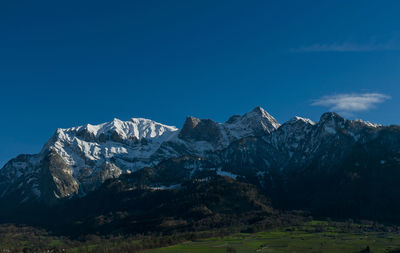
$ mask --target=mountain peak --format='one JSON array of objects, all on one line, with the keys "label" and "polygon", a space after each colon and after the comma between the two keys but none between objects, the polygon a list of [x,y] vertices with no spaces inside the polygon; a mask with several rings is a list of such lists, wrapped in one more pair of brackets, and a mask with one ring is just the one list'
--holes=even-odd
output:
[{"label": "mountain peak", "polygon": [[[68,154],[69,151],[63,149],[68,149],[79,150],[86,154],[87,153],[97,152],[94,147],[102,143],[111,142],[122,143],[129,140],[153,139],[151,141],[158,143],[170,138],[178,129],[173,126],[168,126],[148,119],[140,118],[133,118],[127,121],[123,121],[119,119],[115,118],[111,121],[95,125],[89,124],[68,128],[59,128],[50,140],[46,144],[42,150],[54,149],[60,151],[60,154]],[[70,160],[74,160],[72,157]]]},{"label": "mountain peak", "polygon": [[287,122],[289,123],[293,123],[302,122],[312,125],[313,125],[317,124],[310,119],[297,116],[294,117]]},{"label": "mountain peak", "polygon": [[262,108],[258,106],[251,111],[241,116],[239,115],[234,115],[227,120],[223,125],[228,129],[231,135],[238,139],[249,136],[263,136],[268,134],[276,130],[280,125],[271,115]]},{"label": "mountain peak", "polygon": [[253,110],[246,114],[256,114],[262,116],[262,117],[271,118],[275,120],[266,110],[259,106],[258,106],[253,109]]},{"label": "mountain peak", "polygon": [[186,129],[190,128],[188,129],[192,129],[194,128],[198,125],[201,120],[201,119],[191,116],[187,116],[185,121],[184,126],[183,124],[182,130]]},{"label": "mountain peak", "polygon": [[220,129],[218,126],[219,123],[215,122],[210,119],[199,119],[191,116],[187,117],[183,126],[178,136],[183,139],[191,139],[199,141],[210,141],[214,142],[215,140],[220,138],[221,132],[220,134]]},{"label": "mountain peak", "polygon": [[334,112],[327,112],[323,114],[322,114],[320,118],[320,123],[325,123],[334,122],[338,123],[339,122],[343,122],[346,120],[338,114]]},{"label": "mountain peak", "polygon": [[336,135],[339,130],[345,128],[346,122],[347,120],[341,117],[341,116],[334,112],[326,112],[320,117],[320,121],[318,123],[319,128],[322,129],[322,132],[332,136]]},{"label": "mountain peak", "polygon": [[374,123],[367,121],[366,121],[359,119],[354,119],[353,122],[356,123],[360,124],[361,125],[369,127],[374,128],[382,127],[384,125]]},{"label": "mountain peak", "polygon": [[256,108],[255,108],[251,111],[245,114],[241,117],[241,120],[245,121],[249,121],[254,123],[257,124],[261,124],[262,129],[266,131],[267,132],[271,132],[277,129],[280,125],[275,118],[271,116],[268,112],[258,105]]},{"label": "mountain peak", "polygon": [[252,112],[265,113],[266,112],[262,107],[259,106],[255,107],[252,111]]}]

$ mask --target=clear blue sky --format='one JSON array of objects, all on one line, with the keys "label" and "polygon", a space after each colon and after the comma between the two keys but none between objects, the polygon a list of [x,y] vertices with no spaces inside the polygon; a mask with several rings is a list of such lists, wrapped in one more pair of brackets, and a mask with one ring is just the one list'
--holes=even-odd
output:
[{"label": "clear blue sky", "polygon": [[[374,93],[372,102],[364,108],[355,108],[346,115],[384,124],[400,124],[399,112],[400,104],[400,1],[302,1],[162,1],[60,1],[2,0],[0,4],[0,85],[1,89],[0,108],[0,166],[19,153],[37,153],[56,128],[109,121],[116,117],[126,120],[132,117],[147,117],[163,123],[181,127],[186,115],[225,121],[231,114],[243,114],[259,104],[282,123],[295,115],[308,117],[317,121],[322,113],[335,108],[335,99]],[[323,104],[319,99],[325,96],[323,100],[334,99],[333,104]]]}]

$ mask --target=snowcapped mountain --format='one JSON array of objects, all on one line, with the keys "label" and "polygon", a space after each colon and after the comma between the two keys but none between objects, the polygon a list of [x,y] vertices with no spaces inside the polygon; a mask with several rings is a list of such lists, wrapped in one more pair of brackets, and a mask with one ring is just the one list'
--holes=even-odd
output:
[{"label": "snowcapped mountain", "polygon": [[224,123],[220,123],[207,119],[199,119],[192,117],[187,117],[185,122],[177,137],[169,142],[167,142],[165,146],[180,146],[179,151],[184,150],[184,153],[188,154],[201,156],[211,152],[223,149],[227,147],[233,142],[242,138],[252,136],[264,136],[276,130],[280,125],[276,120],[263,109],[260,107],[256,107],[256,108],[242,116],[237,115],[233,116],[227,121]]},{"label": "snowcapped mountain", "polygon": [[[395,130],[388,127],[381,126],[358,120],[347,120],[334,113],[326,113],[321,116],[320,121],[316,123],[308,119],[299,117],[295,117],[282,125],[275,131],[261,138],[251,139],[243,139],[239,142],[233,143],[228,149],[224,150],[224,159],[227,165],[223,165],[226,169],[240,171],[247,171],[251,168],[255,168],[259,171],[263,172],[295,170],[303,169],[316,164],[320,167],[326,169],[334,167],[343,162],[346,156],[350,155],[355,146],[367,143],[379,137],[379,133],[389,130]],[[393,134],[398,133],[394,131]]]},{"label": "snowcapped mountain", "polygon": [[104,181],[110,178],[116,178],[125,173],[130,173],[145,167],[154,166],[167,159],[187,155],[205,156],[228,147],[233,141],[250,136],[262,136],[268,134],[277,129],[280,124],[262,108],[258,107],[242,116],[234,116],[224,123],[220,123],[207,119],[187,118],[181,130],[173,126],[164,125],[148,119],[134,118],[128,121],[122,121],[118,119],[103,124],[82,126],[63,129],[58,129],[45,145],[40,153],[35,155],[21,155],[7,163],[0,171],[0,197],[14,201],[24,202],[38,199],[48,201],[80,195],[84,195],[100,186]]},{"label": "snowcapped mountain", "polygon": [[303,172],[312,169],[312,171],[334,171],[348,165],[348,161],[356,157],[350,166],[369,166],[358,153],[362,153],[374,159],[373,163],[378,167],[390,165],[400,167],[400,128],[396,126],[382,126],[359,120],[347,120],[334,113],[323,113],[318,123],[298,116],[281,125],[262,108],[258,107],[241,116],[235,115],[223,124],[212,120],[187,117],[181,129],[138,117],[127,121],[116,120],[98,125],[88,125],[57,130],[37,155],[21,155],[7,163],[0,171],[0,201],[17,205],[34,201],[49,203],[76,196],[83,196],[96,189],[106,180],[120,177],[121,174],[129,174],[142,184],[159,187],[177,185],[182,181],[207,176],[210,172],[235,178],[246,178],[256,184],[271,187],[278,182],[290,180],[289,175]]},{"label": "snowcapped mountain", "polygon": [[[153,190],[168,189],[179,189],[187,182],[206,182],[217,175],[228,177],[237,182],[251,183],[270,198],[277,208],[311,210],[319,215],[345,217],[380,218],[400,222],[398,215],[400,208],[397,204],[400,194],[400,126],[384,126],[358,120],[347,120],[334,113],[324,113],[317,123],[303,117],[295,117],[281,125],[262,108],[258,107],[242,116],[236,115],[223,123],[188,116],[181,129],[140,118],[123,121],[116,119],[110,122],[97,125],[89,125],[57,130],[37,155],[21,155],[9,161],[0,171],[0,212],[8,215],[13,208],[54,205],[67,202],[71,198],[89,198],[92,194],[99,196],[115,183],[122,182],[125,190],[141,188]],[[101,203],[101,198],[92,201]]]},{"label": "snowcapped mountain", "polygon": [[171,139],[177,134],[178,130],[176,127],[164,125],[147,119],[137,118],[133,118],[126,122],[116,119],[110,122],[98,125],[89,125],[57,130],[55,134],[43,148],[42,153],[53,151],[61,156],[64,161],[73,169],[73,174],[79,173],[79,169],[83,167],[98,167],[107,162],[114,161],[117,165],[119,172],[127,172],[151,165],[150,157],[155,153],[162,143]]}]

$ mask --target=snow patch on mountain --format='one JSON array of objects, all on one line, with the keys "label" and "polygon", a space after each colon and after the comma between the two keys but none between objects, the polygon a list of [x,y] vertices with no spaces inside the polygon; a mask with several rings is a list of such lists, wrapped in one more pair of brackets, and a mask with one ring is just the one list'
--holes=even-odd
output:
[{"label": "snow patch on mountain", "polygon": [[358,123],[359,123],[365,126],[373,128],[378,128],[383,126],[384,125],[368,122],[370,121],[364,121],[360,119],[356,119],[352,121]]},{"label": "snow patch on mountain", "polygon": [[310,119],[297,116],[296,116],[291,120],[296,121],[302,121],[311,125],[314,125],[317,124]]},{"label": "snow patch on mountain", "polygon": [[219,168],[216,170],[216,174],[222,176],[230,177],[234,179],[235,179],[239,176],[238,175],[225,171],[224,171]]}]

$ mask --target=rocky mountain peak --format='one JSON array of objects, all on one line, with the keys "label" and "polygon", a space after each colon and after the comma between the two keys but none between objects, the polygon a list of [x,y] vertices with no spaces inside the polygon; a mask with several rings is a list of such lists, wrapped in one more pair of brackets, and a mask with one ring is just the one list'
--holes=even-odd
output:
[{"label": "rocky mountain peak", "polygon": [[263,114],[267,113],[268,114],[262,107],[258,106],[256,107],[251,111],[254,112],[258,113]]},{"label": "rocky mountain peak", "polygon": [[235,124],[244,130],[248,129],[252,131],[256,135],[263,135],[268,134],[276,130],[280,125],[274,117],[273,117],[267,112],[262,108],[258,106],[251,111],[247,113],[240,117],[236,117],[235,121],[230,120],[229,124]]},{"label": "rocky mountain peak", "polygon": [[317,124],[310,119],[297,116],[296,116],[292,118],[287,122],[285,124],[287,123],[292,124],[306,124],[313,125]]},{"label": "rocky mountain peak", "polygon": [[183,124],[182,130],[186,131],[186,129],[192,129],[196,127],[201,120],[192,116],[188,116],[185,121],[184,126]]},{"label": "rocky mountain peak", "polygon": [[368,121],[364,121],[360,119],[354,119],[356,120],[352,120],[352,123],[361,127],[378,128],[383,126],[384,125],[378,124],[376,124]]},{"label": "rocky mountain peak", "polygon": [[270,118],[274,119],[273,118],[266,110],[265,111],[262,107],[258,106],[256,107],[251,111],[245,114],[246,115],[258,115],[259,117],[266,118]]},{"label": "rocky mountain peak", "polygon": [[334,112],[327,112],[321,115],[319,123],[322,124],[331,122],[343,122],[346,120],[338,114]]},{"label": "rocky mountain peak", "polygon": [[205,141],[214,142],[221,138],[221,131],[219,126],[220,124],[209,119],[200,119],[193,117],[187,117],[182,129],[179,134],[179,138],[186,140]]}]

